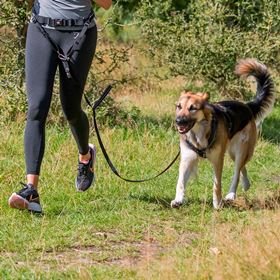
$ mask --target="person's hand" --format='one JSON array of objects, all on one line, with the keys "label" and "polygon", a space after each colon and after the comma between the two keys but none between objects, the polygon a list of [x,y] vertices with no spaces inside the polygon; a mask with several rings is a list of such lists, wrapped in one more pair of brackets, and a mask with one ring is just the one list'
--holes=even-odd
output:
[{"label": "person's hand", "polygon": [[95,0],[93,1],[97,3],[96,4],[103,8],[107,10],[108,9],[110,8],[112,4],[112,0]]}]

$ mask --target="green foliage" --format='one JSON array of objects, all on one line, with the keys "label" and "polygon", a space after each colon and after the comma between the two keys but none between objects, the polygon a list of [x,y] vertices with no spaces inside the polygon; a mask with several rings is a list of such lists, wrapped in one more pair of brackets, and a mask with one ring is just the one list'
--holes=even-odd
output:
[{"label": "green foliage", "polygon": [[152,1],[145,0],[138,12],[138,16],[143,22],[141,26],[142,32],[149,45],[147,52],[153,59],[158,67],[169,68],[169,76],[183,75],[192,81],[201,79],[208,87],[218,89],[221,93],[244,97],[244,91],[240,91],[240,85],[233,73],[234,65],[238,59],[246,57],[254,57],[276,69],[280,66],[279,61],[279,51],[280,41],[279,37],[280,15],[280,6],[278,2],[266,0],[262,1],[227,1],[223,0],[217,1],[191,1],[186,10],[174,12],[171,1]]},{"label": "green foliage", "polygon": [[[14,119],[21,113],[25,113],[27,109],[26,95],[24,84],[24,51],[27,26],[29,19],[29,15],[27,1],[16,1],[4,0],[1,7],[0,14],[0,58],[1,62],[0,69],[0,86],[1,98],[0,107],[1,121]],[[98,49],[95,57],[94,66],[89,74],[88,85],[86,92],[93,100],[97,99],[100,92],[109,82],[115,85],[127,83],[129,80],[133,79],[133,75],[128,76],[124,74],[120,73],[117,78],[113,78],[115,72],[120,72],[120,67],[129,63],[129,53],[130,47],[126,48],[111,45],[102,49]],[[58,86],[55,86],[53,100],[49,116],[49,121],[64,124],[65,120],[60,106]],[[105,102],[106,112],[102,116],[107,116],[111,125],[119,123],[116,111],[122,111],[114,102],[112,98]],[[102,42],[106,45],[106,41],[102,37],[106,30],[102,30],[99,34],[100,38],[99,43]],[[126,115],[128,123],[130,118],[129,112],[123,113],[122,116]],[[113,116],[108,116],[109,113]]]}]

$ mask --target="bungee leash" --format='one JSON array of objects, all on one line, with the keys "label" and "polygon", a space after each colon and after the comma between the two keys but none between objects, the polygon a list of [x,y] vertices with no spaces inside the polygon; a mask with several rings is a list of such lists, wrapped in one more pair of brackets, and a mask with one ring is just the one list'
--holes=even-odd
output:
[{"label": "bungee leash", "polygon": [[[71,71],[71,57],[75,51],[79,50],[81,42],[87,31],[94,16],[92,11],[89,16],[81,21],[77,22],[77,20],[57,20],[36,15],[33,13],[31,20],[36,25],[43,35],[49,42],[61,61],[66,74],[68,79],[72,79],[79,84],[78,80],[75,77]],[[93,114],[94,127],[96,132],[97,138],[102,152],[109,166],[113,173],[121,179],[128,182],[138,183],[142,182],[149,181],[158,177],[167,171],[176,161],[180,154],[180,151],[168,166],[162,171],[156,175],[150,178],[135,180],[137,179],[128,179],[120,175],[120,174],[112,162],[105,148],[100,135],[96,119],[96,111],[99,106],[110,92],[113,86],[108,85],[103,92],[99,99],[95,101],[93,107],[85,94],[84,96],[87,103],[92,108]],[[62,49],[50,36],[42,25],[49,25],[53,27],[62,26],[72,26],[83,25],[82,30],[81,30],[71,46],[66,53]]]},{"label": "bungee leash", "polygon": [[85,94],[84,96],[87,103],[92,109],[94,126],[99,145],[107,163],[114,174],[121,179],[127,182],[138,183],[149,181],[154,179],[158,177],[167,171],[176,161],[180,154],[180,149],[176,156],[166,168],[162,171],[156,175],[149,178],[141,179],[130,179],[126,178],[121,175],[120,174],[112,162],[106,150],[102,140],[101,137],[98,127],[96,119],[96,111],[106,97],[110,92],[113,86],[109,85],[108,85],[103,92],[99,99],[94,102],[93,106]]}]

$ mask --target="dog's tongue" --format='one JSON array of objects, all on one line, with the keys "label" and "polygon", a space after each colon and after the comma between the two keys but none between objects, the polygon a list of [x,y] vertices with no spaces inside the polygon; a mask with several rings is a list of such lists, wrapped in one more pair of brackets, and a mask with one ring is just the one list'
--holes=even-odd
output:
[{"label": "dog's tongue", "polygon": [[179,133],[184,133],[186,131],[186,127],[184,126],[178,126],[178,129]]}]

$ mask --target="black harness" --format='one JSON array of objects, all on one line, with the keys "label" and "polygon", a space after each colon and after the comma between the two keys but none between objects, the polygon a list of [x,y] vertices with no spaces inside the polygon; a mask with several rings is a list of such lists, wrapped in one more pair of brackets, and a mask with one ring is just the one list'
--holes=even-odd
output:
[{"label": "black harness", "polygon": [[230,140],[235,134],[243,129],[253,117],[253,113],[248,105],[241,102],[235,101],[222,101],[212,104],[207,104],[213,108],[210,137],[209,135],[208,142],[207,147],[200,149],[194,146],[190,141],[186,140],[188,147],[195,152],[202,158],[206,158],[206,151],[210,149],[214,145],[216,138],[218,122],[217,119],[223,119],[228,129],[227,133]]},{"label": "black harness", "polygon": [[214,113],[212,116],[210,135],[208,139],[208,142],[207,147],[200,149],[194,146],[191,142],[186,139],[186,143],[190,149],[197,153],[199,156],[203,158],[207,158],[206,153],[206,151],[212,147],[216,139],[217,127],[218,122],[216,117]]},{"label": "black harness", "polygon": [[[75,51],[79,50],[81,41],[90,25],[91,22],[95,15],[92,10],[87,18],[74,20],[75,19],[53,19],[46,17],[40,16],[33,13],[31,19],[32,22],[37,25],[37,26],[43,35],[50,43],[57,54],[62,63],[64,69],[68,78],[73,78],[72,74],[71,76],[70,65],[71,57]],[[66,53],[62,50],[60,46],[50,37],[48,33],[42,25],[46,25],[46,24],[52,27],[60,27],[83,26],[82,30],[80,31],[78,36],[74,40],[73,44]]]}]

